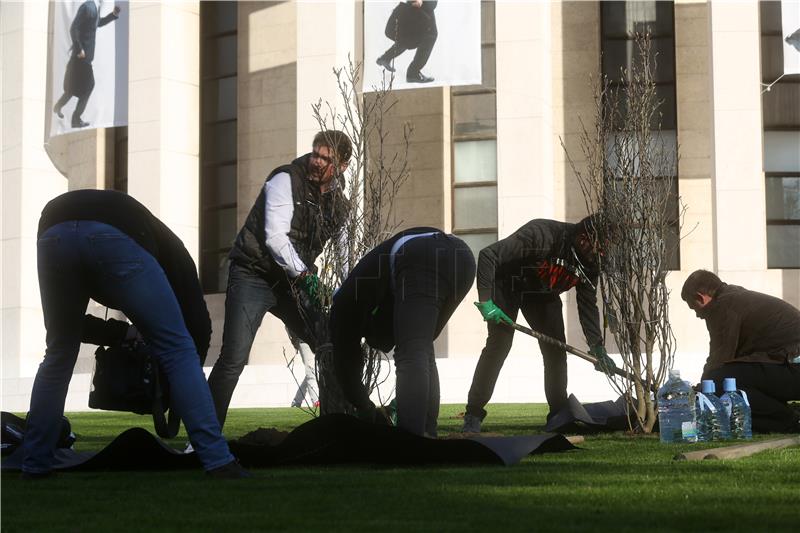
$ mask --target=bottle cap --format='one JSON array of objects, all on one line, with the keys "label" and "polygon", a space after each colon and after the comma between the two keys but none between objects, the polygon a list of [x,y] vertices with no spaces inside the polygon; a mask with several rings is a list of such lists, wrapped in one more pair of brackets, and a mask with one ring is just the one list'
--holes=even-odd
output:
[{"label": "bottle cap", "polygon": [[680,371],[677,369],[670,369],[669,372],[669,379],[680,379]]},{"label": "bottle cap", "polygon": [[736,379],[734,378],[724,378],[723,383],[723,390],[726,392],[736,391]]},{"label": "bottle cap", "polygon": [[715,394],[716,390],[715,389],[715,382],[712,380],[702,380],[701,385],[701,390],[703,394]]}]

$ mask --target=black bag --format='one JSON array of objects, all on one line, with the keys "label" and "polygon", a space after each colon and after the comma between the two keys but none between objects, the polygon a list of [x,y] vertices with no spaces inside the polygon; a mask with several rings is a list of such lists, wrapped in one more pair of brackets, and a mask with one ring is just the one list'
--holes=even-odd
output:
[{"label": "black bag", "polygon": [[[107,348],[100,346],[95,353],[95,365],[89,397],[89,407],[96,409],[131,412],[139,414],[152,414],[157,434],[163,438],[172,438],[176,436],[180,426],[180,418],[170,407],[169,383],[145,343],[137,342],[111,346]],[[169,409],[168,420],[164,415]]]},{"label": "black bag", "polygon": [[400,2],[393,10],[387,22],[385,29],[385,33],[386,37],[407,49],[413,49],[418,47],[424,37],[431,32],[433,21],[431,15],[421,8],[415,7],[407,2]]},{"label": "black bag", "polygon": [[91,92],[94,87],[95,83],[92,64],[84,59],[81,59],[76,56],[72,56],[67,65],[63,82],[63,87],[64,93],[79,97]]},{"label": "black bag", "polygon": [[[0,433],[0,439],[2,452],[2,456],[10,455],[22,444],[27,427],[27,417],[23,419],[9,412],[2,411],[0,414],[0,422],[2,426]],[[69,420],[62,415],[59,432],[59,437],[55,447],[60,448],[71,448],[76,440],[76,435],[72,432]]]}]

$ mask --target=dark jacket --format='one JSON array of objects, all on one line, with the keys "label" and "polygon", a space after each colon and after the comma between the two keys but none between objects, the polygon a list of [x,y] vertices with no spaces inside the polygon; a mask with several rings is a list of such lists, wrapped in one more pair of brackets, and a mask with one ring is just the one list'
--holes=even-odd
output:
[{"label": "dark jacket", "polygon": [[156,259],[163,270],[180,306],[187,329],[193,339],[201,360],[205,360],[210,342],[211,330],[211,321],[198,278],[195,263],[179,238],[165,225],[140,203],[126,194],[108,190],[76,190],[64,194],[52,200],[45,206],[39,222],[38,236],[49,228],[62,222],[77,220],[90,220],[111,225],[129,236]]},{"label": "dark jacket", "polygon": [[[335,236],[343,225],[348,215],[349,205],[339,187],[333,189],[325,193],[320,192],[319,186],[307,179],[307,170],[310,153],[296,159],[290,164],[279,167],[272,171],[266,179],[265,183],[278,174],[284,172],[290,174],[293,200],[294,205],[289,240],[306,266],[313,271],[314,263],[329,239]],[[238,234],[229,256],[231,260],[254,271],[269,281],[277,281],[285,278],[284,271],[272,256],[266,245],[265,226],[265,207],[266,197],[263,187],[249,213],[245,223]]]},{"label": "dark jacket", "polygon": [[438,36],[435,12],[437,1],[425,0],[419,8],[412,6],[410,0],[396,6],[389,17],[385,30],[385,36],[408,50],[416,48],[427,38]]},{"label": "dark jacket", "polygon": [[559,294],[575,287],[576,291],[580,322],[588,344],[592,346],[603,343],[596,298],[596,289],[599,273],[596,269],[591,269],[579,261],[573,248],[578,229],[576,225],[545,219],[533,219],[511,235],[484,248],[479,254],[477,274],[477,286],[480,301],[485,301],[493,297],[496,290],[508,291],[510,295],[519,297],[524,293]]},{"label": "dark jacket", "polygon": [[70,27],[70,36],[72,40],[72,55],[77,56],[82,49],[85,53],[84,60],[90,63],[92,62],[95,54],[96,38],[96,31],[98,27],[101,27],[119,18],[112,12],[98,20],[98,10],[93,0],[87,0],[80,6]]},{"label": "dark jacket", "polygon": [[704,373],[731,362],[751,362],[781,364],[787,364],[790,359],[800,354],[800,310],[778,298],[732,285],[724,284],[717,291],[709,304],[698,313],[705,321],[710,337],[709,355],[704,368]]}]

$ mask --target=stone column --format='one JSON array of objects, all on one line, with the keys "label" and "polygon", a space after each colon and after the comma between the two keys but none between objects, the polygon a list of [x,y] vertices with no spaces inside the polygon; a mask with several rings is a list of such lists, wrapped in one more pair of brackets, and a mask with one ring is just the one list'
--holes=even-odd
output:
[{"label": "stone column", "polygon": [[715,2],[710,5],[712,98],[712,183],[714,198],[713,212],[716,253],[714,268],[725,278],[725,272],[765,271],[767,263],[765,197],[764,176],[762,172],[762,132],[760,82],[760,39],[758,2],[731,3]]},{"label": "stone column", "polygon": [[44,354],[45,338],[36,267],[36,240],[39,216],[44,205],[51,199],[67,190],[67,180],[54,168],[43,147],[45,117],[48,110],[47,79],[48,4],[44,2],[4,2],[0,19],[2,39],[2,151],[0,156],[2,168],[2,211],[0,263],[2,267],[2,294],[0,298],[0,343],[2,347],[2,401],[4,410],[27,411],[33,377]]},{"label": "stone column", "polygon": [[140,2],[130,4],[129,113],[129,193],[145,205],[181,238],[194,259],[198,261],[199,195],[199,1],[170,3]]}]

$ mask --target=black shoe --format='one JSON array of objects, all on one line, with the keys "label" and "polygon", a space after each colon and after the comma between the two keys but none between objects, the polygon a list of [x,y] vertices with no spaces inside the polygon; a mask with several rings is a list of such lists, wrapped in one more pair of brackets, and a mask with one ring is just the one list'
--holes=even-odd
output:
[{"label": "black shoe", "polygon": [[57,106],[56,105],[53,109],[53,112],[61,119],[65,118],[64,117],[63,113],[61,112],[61,108]]},{"label": "black shoe", "polygon": [[211,477],[217,479],[235,479],[250,478],[254,476],[239,464],[237,460],[234,460],[224,465],[210,470],[205,473]]},{"label": "black shoe", "polygon": [[72,121],[71,126],[73,128],[82,128],[86,127],[90,125],[91,124],[80,119],[78,119]]},{"label": "black shoe", "polygon": [[420,72],[416,73],[407,73],[406,82],[411,83],[429,83],[434,81],[433,77],[426,76]]},{"label": "black shoe", "polygon": [[381,56],[376,61],[377,64],[382,67],[388,71],[392,73],[395,72],[395,68],[392,65],[391,61]]}]

